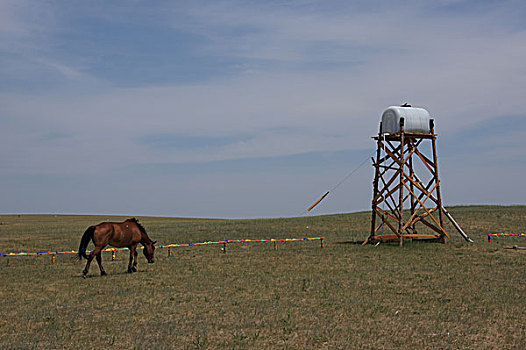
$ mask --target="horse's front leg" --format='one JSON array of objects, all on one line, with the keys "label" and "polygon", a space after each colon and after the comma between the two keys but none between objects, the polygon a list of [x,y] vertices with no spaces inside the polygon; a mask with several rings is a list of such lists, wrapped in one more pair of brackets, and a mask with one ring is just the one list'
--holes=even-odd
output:
[{"label": "horse's front leg", "polygon": [[134,254],[134,259],[133,268],[132,268],[134,272],[137,272],[137,265],[138,253],[136,248],[138,247],[136,246],[135,245]]},{"label": "horse's front leg", "polygon": [[103,276],[107,275],[107,274],[104,269],[102,265],[101,251],[99,251],[99,252],[96,256],[97,263],[98,263],[101,274],[101,276]]},{"label": "horse's front leg", "polygon": [[130,273],[134,272],[132,268],[133,257],[135,249],[135,247],[133,246],[128,247],[128,248],[130,252],[128,268],[127,272]]}]

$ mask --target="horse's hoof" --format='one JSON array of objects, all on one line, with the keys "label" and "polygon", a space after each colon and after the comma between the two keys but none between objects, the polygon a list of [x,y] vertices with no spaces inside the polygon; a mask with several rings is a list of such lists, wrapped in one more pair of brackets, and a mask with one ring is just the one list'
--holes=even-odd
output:
[{"label": "horse's hoof", "polygon": [[84,279],[88,278],[87,277],[86,274],[83,274],[82,277]]},{"label": "horse's hoof", "polygon": [[130,267],[127,271],[128,273],[132,273],[133,271]]},{"label": "horse's hoof", "polygon": [[132,272],[137,272],[137,268],[135,267],[133,267],[132,270]]},{"label": "horse's hoof", "polygon": [[105,276],[108,274],[104,271],[102,271],[101,274],[101,276]]}]

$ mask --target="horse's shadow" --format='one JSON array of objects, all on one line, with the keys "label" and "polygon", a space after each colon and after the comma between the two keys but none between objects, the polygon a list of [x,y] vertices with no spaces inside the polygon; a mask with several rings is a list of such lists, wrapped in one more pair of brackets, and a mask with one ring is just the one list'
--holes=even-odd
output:
[{"label": "horse's shadow", "polygon": [[145,273],[147,271],[139,270],[133,273],[130,273],[126,271],[119,271],[106,274],[108,275],[93,274],[87,275],[83,275],[79,276],[78,274],[73,275],[74,278],[79,277],[83,279],[100,278],[108,278],[112,276],[121,276],[139,274]]}]

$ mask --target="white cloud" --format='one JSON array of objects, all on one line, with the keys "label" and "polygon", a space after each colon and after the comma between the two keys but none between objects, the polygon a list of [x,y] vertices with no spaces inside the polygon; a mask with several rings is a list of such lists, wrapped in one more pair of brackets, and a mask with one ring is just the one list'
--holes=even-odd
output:
[{"label": "white cloud", "polygon": [[[10,58],[0,69],[0,74],[18,77],[22,87],[15,89],[4,86],[0,90],[0,109],[3,127],[0,131],[0,153],[4,172],[12,174],[78,174],[126,167],[135,164],[206,162],[220,160],[291,155],[305,152],[351,150],[375,147],[369,137],[376,134],[381,113],[388,105],[408,102],[428,108],[435,118],[438,133],[448,134],[480,121],[498,116],[523,115],[523,100],[526,93],[526,45],[526,31],[517,28],[515,8],[509,4],[486,11],[466,11],[449,15],[422,4],[378,6],[348,9],[345,1],[328,10],[321,1],[305,6],[292,6],[239,2],[212,2],[186,6],[169,4],[164,8],[125,8],[98,4],[86,11],[91,19],[142,24],[145,31],[151,25],[166,26],[198,37],[191,54],[222,59],[227,62],[217,68],[231,72],[217,77],[203,77],[198,81],[155,84],[131,87],[96,73],[98,57],[84,57],[68,50],[62,35],[74,30],[75,21],[65,21],[66,13],[82,18],[84,9],[45,4],[33,7],[28,3],[0,2],[0,50]],[[180,149],[154,149],[140,141],[155,134],[232,138],[232,143],[212,148]]]}]

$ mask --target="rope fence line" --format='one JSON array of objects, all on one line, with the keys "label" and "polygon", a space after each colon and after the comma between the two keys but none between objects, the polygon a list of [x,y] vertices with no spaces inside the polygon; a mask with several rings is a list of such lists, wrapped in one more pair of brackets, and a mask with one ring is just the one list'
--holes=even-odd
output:
[{"label": "rope fence line", "polygon": [[[325,237],[306,237],[304,238],[269,239],[244,239],[211,241],[192,243],[174,243],[166,245],[157,245],[156,248],[168,248],[168,255],[171,256],[171,248],[185,247],[200,246],[216,244],[223,244],[223,252],[226,253],[227,244],[238,243],[274,243],[274,250],[277,250],[277,243],[304,241],[312,241],[319,240],[321,249],[324,247],[323,241]],[[8,257],[31,256],[52,255],[52,263],[54,263],[55,255],[76,254],[79,252],[74,250],[70,250],[68,251],[50,251],[28,252],[24,252],[0,254],[0,257]],[[115,253],[119,251],[125,251],[130,250],[127,248],[108,248],[101,251],[104,252],[112,252],[112,260],[115,260]],[[141,245],[140,249],[145,249]]]},{"label": "rope fence line", "polygon": [[491,242],[491,238],[494,237],[526,237],[526,234],[524,233],[489,233],[488,236],[488,242]]}]

